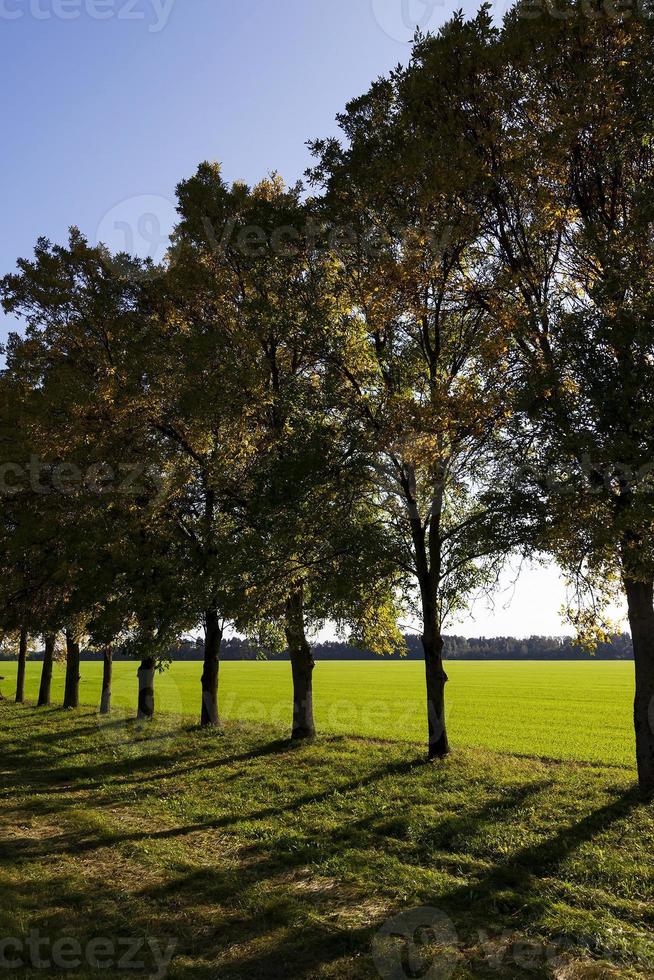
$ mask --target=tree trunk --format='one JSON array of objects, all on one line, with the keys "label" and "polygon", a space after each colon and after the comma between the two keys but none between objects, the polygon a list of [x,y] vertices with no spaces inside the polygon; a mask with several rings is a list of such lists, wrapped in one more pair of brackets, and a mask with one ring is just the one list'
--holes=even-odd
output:
[{"label": "tree trunk", "polygon": [[42,669],[38,703],[38,707],[43,707],[50,706],[51,702],[51,687],[56,637],[52,635],[45,636],[45,649]]},{"label": "tree trunk", "polygon": [[310,646],[305,634],[302,588],[288,598],[286,605],[286,636],[292,665],[293,687],[293,718],[292,739],[297,740],[313,738],[316,734],[313,711],[312,681],[315,664]]},{"label": "tree trunk", "polygon": [[80,657],[80,645],[76,638],[68,631],[66,631],[66,649],[67,653],[64,701],[63,705],[64,709],[73,709],[79,706]]},{"label": "tree trunk", "polygon": [[201,680],[202,692],[201,727],[220,727],[218,703],[218,693],[220,654],[221,645],[223,636],[217,612],[213,610],[207,610],[205,617],[205,642],[203,671]]},{"label": "tree trunk", "polygon": [[153,720],[155,708],[154,686],[156,666],[155,658],[149,657],[142,660],[137,672],[138,676],[139,689],[138,694],[138,705],[137,720]]},{"label": "tree trunk", "polygon": [[24,703],[25,697],[25,682],[28,638],[27,629],[23,627],[20,634],[19,651],[17,676],[16,697],[16,703],[20,704]]},{"label": "tree trunk", "polygon": [[642,582],[626,579],[624,585],[627,598],[635,662],[636,688],[634,707],[634,718],[638,775],[640,790],[646,798],[654,797],[654,585],[652,581]]},{"label": "tree trunk", "polygon": [[103,674],[102,691],[99,715],[108,715],[111,711],[112,681],[113,665],[113,648],[109,646],[104,649],[103,656]]},{"label": "tree trunk", "polygon": [[428,609],[421,641],[425,655],[425,672],[427,683],[427,719],[429,740],[428,755],[430,759],[442,759],[450,752],[445,721],[445,686],[447,682],[447,675],[443,667],[443,637]]},{"label": "tree trunk", "polygon": [[434,495],[426,528],[417,505],[417,485],[415,473],[412,467],[406,467],[402,483],[410,521],[416,567],[416,575],[420,590],[423,631],[422,639],[425,661],[428,728],[428,759],[433,760],[445,757],[450,751],[446,728],[445,705],[445,687],[448,679],[443,666],[443,650],[444,646],[438,609],[438,592],[441,579],[442,550],[441,523],[444,499],[444,473],[440,468],[433,471]]}]

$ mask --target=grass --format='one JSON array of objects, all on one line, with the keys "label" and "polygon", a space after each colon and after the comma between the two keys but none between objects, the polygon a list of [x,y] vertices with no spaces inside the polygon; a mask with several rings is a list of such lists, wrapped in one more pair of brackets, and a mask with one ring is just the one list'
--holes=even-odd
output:
[{"label": "grass", "polygon": [[[228,723],[224,737],[198,729],[185,719],[165,715],[144,727],[115,718],[103,723],[91,708],[72,712],[17,706],[0,704],[0,937],[25,937],[32,929],[47,937],[87,943],[94,938],[175,941],[171,978],[358,980],[377,977],[556,977],[560,980],[654,976],[654,807],[638,803],[631,772],[623,768],[521,758],[484,749],[460,749],[441,764],[425,764],[419,747],[401,742],[380,742],[330,735],[292,749],[280,728]],[[426,925],[438,915],[441,932],[418,931],[426,941],[417,960],[403,959],[400,932]],[[27,966],[12,975],[29,978],[50,975]],[[99,972],[83,965],[73,975],[96,978]]]},{"label": "grass", "polygon": [[[632,721],[634,678],[633,663],[594,661],[554,663],[497,662],[449,662],[448,719],[453,744],[463,747],[479,747],[522,755],[632,766],[635,753]],[[419,662],[376,662],[323,662],[316,669],[314,686],[317,723],[322,732],[407,741],[425,740],[424,669]],[[226,663],[221,666],[221,709],[225,719],[288,725],[291,688],[290,667],[286,662]],[[194,719],[199,716],[201,663],[177,663],[157,680],[159,710]],[[115,665],[114,700],[118,710],[131,715],[136,697],[135,663],[121,661]],[[98,704],[102,665],[86,662],[82,666],[81,699],[88,705]],[[28,697],[36,698],[41,664],[31,663],[28,672]],[[61,703],[63,692],[63,667],[56,668],[53,691],[54,703]],[[11,693],[14,665],[4,664],[0,672],[8,677],[1,689]]]}]

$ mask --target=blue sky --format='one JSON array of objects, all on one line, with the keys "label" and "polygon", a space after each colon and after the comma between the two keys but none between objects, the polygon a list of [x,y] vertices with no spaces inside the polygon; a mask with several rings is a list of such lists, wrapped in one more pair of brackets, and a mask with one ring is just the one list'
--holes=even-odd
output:
[{"label": "blue sky", "polygon": [[[459,4],[429,0],[0,0],[0,117],[2,121],[0,275],[13,269],[17,256],[29,255],[39,234],[60,242],[74,223],[93,241],[159,255],[174,219],[174,187],[203,160],[220,160],[227,178],[253,182],[275,168],[290,182],[301,177],[310,160],[305,140],[335,133],[335,114],[374,79],[408,57],[414,26],[435,30]],[[531,569],[522,574],[515,589],[507,576],[493,611],[482,602],[460,630],[470,635],[561,633],[557,612],[565,596],[554,569]],[[10,325],[0,313],[0,340]],[[494,10],[499,17],[504,9],[500,0]]]},{"label": "blue sky", "polygon": [[[0,0],[0,62],[4,76],[0,99],[3,141],[0,201],[4,230],[0,243],[0,271],[12,269],[16,256],[29,253],[38,234],[60,240],[75,222],[91,239],[121,216],[136,223],[141,199],[146,196],[163,232],[170,216],[175,184],[205,159],[222,161],[227,177],[253,181],[275,168],[290,182],[300,177],[309,162],[305,140],[334,132],[334,117],[348,99],[364,91],[372,79],[407,57],[413,24],[439,25],[452,8],[420,0]],[[136,226],[134,240],[147,250],[150,239],[148,226],[141,237]]]}]

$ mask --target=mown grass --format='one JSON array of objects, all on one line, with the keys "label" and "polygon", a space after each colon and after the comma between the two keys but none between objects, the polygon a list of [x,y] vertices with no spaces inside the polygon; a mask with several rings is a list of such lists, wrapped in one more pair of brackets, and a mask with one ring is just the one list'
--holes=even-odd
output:
[{"label": "mown grass", "polygon": [[[144,727],[115,718],[103,723],[93,710],[32,709],[0,704],[0,937],[24,937],[30,930],[87,944],[93,937],[147,937],[176,942],[171,978],[371,978],[379,976],[496,977],[651,977],[654,973],[654,807],[640,803],[626,769],[519,758],[478,749],[460,749],[443,763],[426,764],[419,746],[330,736],[292,748],[279,728],[228,724],[224,736],[199,730],[184,719],[164,716]],[[402,943],[396,936],[385,947],[375,938],[389,918],[427,906],[452,923],[447,951],[426,933],[418,960],[400,959]],[[30,978],[49,974],[27,968],[14,975]],[[98,977],[98,971],[82,967],[75,976]],[[432,960],[442,971],[426,973]]]},{"label": "mown grass", "polygon": [[[633,707],[634,671],[631,663],[590,661],[557,663],[493,662],[449,662],[448,717],[453,744],[464,747],[480,747],[526,755],[634,766]],[[419,662],[384,661],[380,662],[324,662],[317,665],[314,684],[316,716],[321,732],[423,742],[426,730],[424,668]],[[287,662],[261,663],[224,663],[221,668],[221,710],[226,719],[290,725],[291,669]],[[157,679],[158,709],[194,719],[199,717],[201,663],[177,663]],[[115,665],[114,699],[117,709],[132,714],[136,697],[135,663],[122,661]],[[82,664],[81,700],[93,706],[99,702],[101,665],[94,663]],[[28,674],[28,695],[36,698],[41,664],[31,663]],[[56,668],[53,700],[60,704],[63,690],[63,667]],[[3,690],[9,695],[15,665],[5,664],[0,672],[7,677]]]}]

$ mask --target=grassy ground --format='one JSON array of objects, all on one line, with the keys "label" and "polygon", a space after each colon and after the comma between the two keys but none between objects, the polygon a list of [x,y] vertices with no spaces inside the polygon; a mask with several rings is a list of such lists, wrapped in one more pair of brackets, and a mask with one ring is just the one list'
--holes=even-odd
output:
[{"label": "grassy ground", "polygon": [[[590,661],[569,663],[453,662],[449,663],[448,714],[453,743],[465,747],[482,747],[526,755],[633,766],[634,753],[632,712],[634,676],[633,663]],[[425,739],[424,669],[419,662],[325,662],[317,666],[314,685],[317,721],[322,732],[412,741]],[[263,663],[224,663],[221,668],[221,710],[227,719],[288,725],[291,688],[289,663]],[[159,710],[195,718],[199,717],[201,664],[179,662],[157,680]],[[135,663],[116,663],[114,693],[116,706],[132,714],[136,696]],[[101,673],[100,664],[83,663],[81,694],[84,704],[98,704]],[[40,664],[29,664],[29,695],[36,698]],[[63,690],[63,668],[56,669],[54,699],[60,704]],[[10,674],[15,665],[5,664],[0,672],[5,675],[4,692],[11,692]]]},{"label": "grassy ground", "polygon": [[[89,941],[102,937],[116,948],[129,937],[176,946],[169,977],[180,978],[326,978],[421,977],[461,980],[468,977],[651,977],[654,973],[654,807],[640,804],[633,790],[633,774],[625,769],[518,758],[478,749],[459,750],[442,764],[424,764],[417,746],[332,736],[292,749],[275,728],[229,724],[223,738],[169,716],[144,727],[114,719],[102,724],[94,711],[21,708],[0,704],[0,937],[25,938],[31,930],[51,941],[67,938],[87,952]],[[102,972],[81,966],[73,976],[121,976],[115,965]],[[402,933],[423,937],[425,946],[403,949]],[[9,977],[48,976],[25,963]],[[151,975],[156,973],[151,952],[144,958]]]}]

